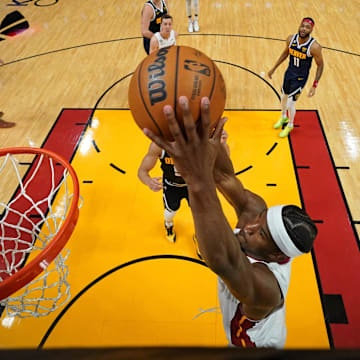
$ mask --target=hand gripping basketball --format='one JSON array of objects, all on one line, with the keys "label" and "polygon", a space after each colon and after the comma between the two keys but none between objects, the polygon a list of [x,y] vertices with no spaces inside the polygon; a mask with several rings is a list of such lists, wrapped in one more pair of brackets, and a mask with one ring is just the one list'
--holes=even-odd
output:
[{"label": "hand gripping basketball", "polygon": [[176,166],[189,186],[202,180],[212,178],[213,169],[219,146],[222,146],[220,141],[223,127],[228,118],[222,118],[218,123],[210,138],[209,135],[211,124],[211,115],[209,98],[205,97],[201,99],[201,117],[197,126],[195,123],[189,105],[189,101],[185,96],[180,96],[178,103],[182,111],[183,117],[184,131],[180,127],[174,111],[171,106],[164,106],[164,115],[168,122],[171,135],[174,141],[169,141],[163,137],[157,135],[147,128],[143,129],[145,134],[160,147],[170,154],[173,159]]},{"label": "hand gripping basketball", "polygon": [[177,102],[179,96],[187,96],[193,121],[197,123],[200,118],[200,102],[202,97],[208,97],[212,104],[212,110],[210,116],[210,128],[214,128],[225,107],[226,95],[225,83],[222,75],[214,62],[204,54],[193,48],[185,46],[173,46],[158,50],[147,57],[140,63],[135,71],[130,83],[128,95],[130,110],[137,125],[142,129],[146,127],[155,134],[171,140],[172,136],[168,125],[168,121],[163,111],[164,105],[171,105],[180,128],[184,131],[182,108]]}]

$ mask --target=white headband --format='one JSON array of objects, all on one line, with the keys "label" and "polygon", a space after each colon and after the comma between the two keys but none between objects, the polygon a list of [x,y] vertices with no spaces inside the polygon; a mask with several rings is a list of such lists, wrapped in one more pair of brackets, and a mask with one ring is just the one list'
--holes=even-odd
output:
[{"label": "white headband", "polygon": [[285,227],[282,216],[282,208],[286,205],[280,205],[271,207],[267,211],[267,223],[271,234],[274,241],[281,251],[286,255],[290,257],[295,257],[303,254],[295,245],[288,234]]}]

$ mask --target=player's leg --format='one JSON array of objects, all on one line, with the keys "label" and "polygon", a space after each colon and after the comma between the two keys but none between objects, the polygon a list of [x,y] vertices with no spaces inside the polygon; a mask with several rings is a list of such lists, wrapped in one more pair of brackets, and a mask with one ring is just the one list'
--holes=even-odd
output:
[{"label": "player's leg", "polygon": [[194,31],[192,17],[192,6],[191,4],[192,0],[186,0],[186,12],[188,19],[188,32],[192,33]]},{"label": "player's leg", "polygon": [[194,31],[197,32],[199,31],[199,25],[198,21],[199,9],[199,0],[193,0],[194,12],[194,24],[193,22]]},{"label": "player's leg", "polygon": [[143,37],[143,43],[144,49],[147,54],[148,55],[149,55],[150,47],[150,40],[149,38]]},{"label": "player's leg", "polygon": [[287,106],[289,114],[289,121],[284,129],[280,132],[279,136],[283,138],[288,136],[291,131],[293,130],[294,126],[294,120],[296,112],[295,104],[296,102],[294,95],[292,95],[288,97]]},{"label": "player's leg", "polygon": [[174,224],[173,220],[180,206],[180,202],[181,198],[180,199],[178,188],[164,184],[163,186],[163,190],[164,212],[165,224],[166,236],[167,240],[173,243],[176,241],[176,233],[174,229]]},{"label": "player's leg", "polygon": [[281,115],[279,119],[274,125],[274,129],[278,129],[288,122],[287,111],[287,103],[289,91],[289,83],[290,81],[287,75],[287,73],[285,73],[282,87],[281,102]]},{"label": "player's leg", "polygon": [[306,79],[301,80],[295,79],[293,79],[290,84],[290,92],[288,98],[287,105],[289,116],[289,121],[286,127],[280,132],[279,136],[283,138],[288,136],[291,131],[293,130],[294,126],[294,121],[296,112],[296,108],[295,105],[306,83]]}]

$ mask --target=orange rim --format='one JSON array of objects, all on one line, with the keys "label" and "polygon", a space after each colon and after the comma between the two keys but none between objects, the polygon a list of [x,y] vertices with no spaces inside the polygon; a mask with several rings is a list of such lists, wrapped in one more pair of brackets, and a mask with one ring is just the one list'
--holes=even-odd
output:
[{"label": "orange rim", "polygon": [[21,269],[10,277],[0,282],[0,300],[4,299],[23,287],[40,274],[56,257],[64,247],[71,235],[76,225],[79,214],[78,204],[79,196],[79,184],[77,176],[72,166],[61,156],[49,150],[37,148],[23,147],[18,147],[16,148],[8,148],[0,149],[0,157],[10,153],[11,154],[26,154],[45,155],[55,160],[63,165],[69,172],[73,182],[73,197],[69,213],[59,231],[54,238],[45,248],[45,249]]}]

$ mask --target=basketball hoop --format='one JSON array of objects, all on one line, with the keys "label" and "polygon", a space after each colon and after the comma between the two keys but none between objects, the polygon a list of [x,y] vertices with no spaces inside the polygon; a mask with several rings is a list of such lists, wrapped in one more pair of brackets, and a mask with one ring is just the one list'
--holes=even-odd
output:
[{"label": "basketball hoop", "polygon": [[49,150],[34,148],[19,147],[15,148],[0,149],[0,305],[5,307],[8,316],[15,316],[24,317],[33,316],[37,317],[47,315],[68,301],[70,294],[67,280],[68,268],[65,262],[70,252],[63,249],[75,227],[78,217],[79,186],[77,176],[71,165],[59,155]]}]

